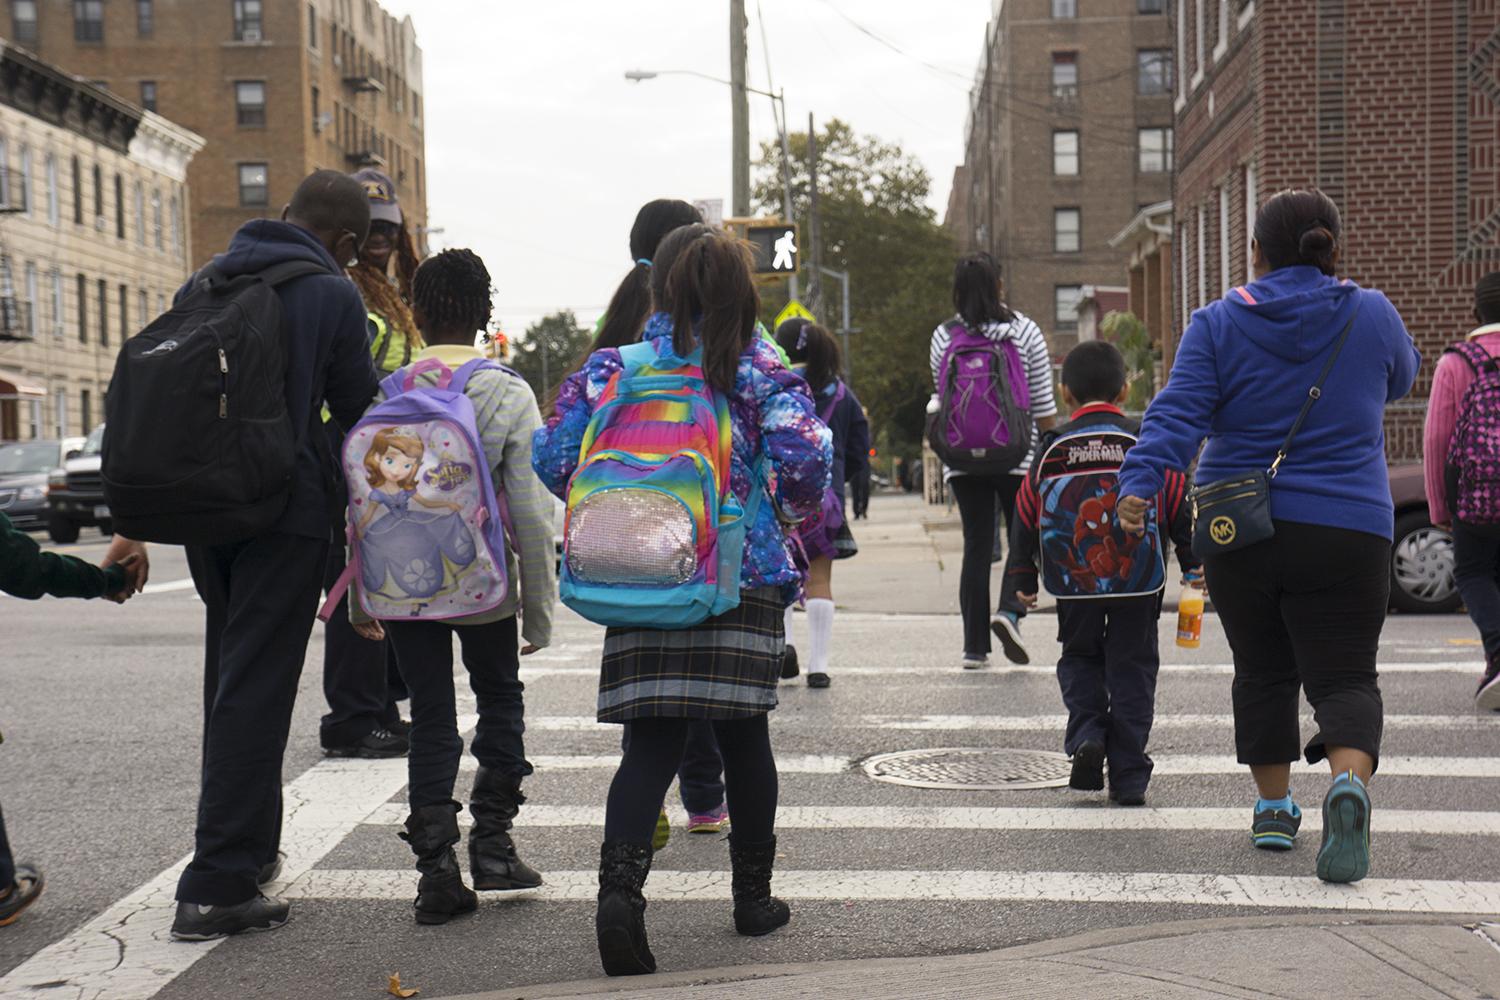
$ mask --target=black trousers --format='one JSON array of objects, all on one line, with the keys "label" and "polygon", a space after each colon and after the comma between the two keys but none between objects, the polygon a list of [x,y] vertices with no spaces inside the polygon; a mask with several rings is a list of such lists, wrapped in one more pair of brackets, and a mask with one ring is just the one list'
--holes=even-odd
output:
[{"label": "black trousers", "polygon": [[1106,748],[1111,788],[1120,792],[1144,791],[1154,767],[1146,749],[1154,717],[1155,692],[1159,667],[1158,623],[1162,601],[1159,595],[1141,597],[1059,600],[1058,605],[1059,639],[1063,647],[1057,670],[1059,685],[1068,716],[1064,748],[1070,756],[1086,741],[1100,741]]},{"label": "black trousers", "polygon": [[203,765],[194,857],[178,880],[177,899],[201,904],[234,905],[257,895],[257,871],[277,855],[281,822],[281,770],[297,688],[315,616],[328,546],[327,541],[274,533],[235,545],[187,548],[188,567],[206,609]]},{"label": "black trousers", "polygon": [[[1014,530],[1015,502],[1023,477],[1019,475],[992,477],[956,475],[948,481],[960,511],[964,543],[960,580],[960,605],[964,628],[964,653],[988,655],[992,647],[989,625],[992,605],[990,587],[992,562],[997,535],[997,514],[1003,513],[1007,532]],[[1024,610],[1012,595],[1002,593],[998,608],[1024,615]]]},{"label": "black trousers", "polygon": [[[1234,655],[1233,703],[1238,760],[1245,764],[1279,764],[1296,760],[1304,752],[1309,764],[1325,759],[1328,746],[1358,749],[1378,759],[1383,723],[1383,708],[1376,667],[1379,639],[1388,609],[1390,542],[1376,534],[1277,520],[1272,540],[1204,560],[1208,588]],[[1318,731],[1303,749],[1300,736],[1299,685],[1312,706]]]},{"label": "black trousers", "polygon": [[385,622],[411,701],[411,745],[408,759],[410,804],[413,808],[450,803],[464,746],[457,724],[453,663],[453,641],[456,632],[478,709],[478,720],[471,750],[480,763],[517,782],[534,771],[524,754],[524,685],[519,679],[518,623],[514,616],[484,625],[453,625],[441,622]]},{"label": "black trousers", "polygon": [[2,813],[0,813],[0,888],[8,889],[14,884],[15,878],[14,860],[7,837]]},{"label": "black trousers", "polygon": [[[390,680],[393,675],[401,687],[394,651],[388,642],[374,642],[360,637],[349,623],[347,593],[325,626],[325,644],[323,664],[323,688],[329,711],[321,719],[320,736],[323,747],[334,747],[355,742],[378,727],[395,721],[400,717],[396,699],[405,689],[394,690]],[[346,565],[346,550],[342,542],[331,545],[323,578],[323,590],[326,595],[336,584]]]},{"label": "black trousers", "polygon": [[1500,538],[1488,532],[1478,530],[1456,522],[1453,527],[1454,577],[1468,614],[1480,634],[1487,659],[1492,663],[1500,656]]},{"label": "black trousers", "polygon": [[867,513],[870,500],[871,486],[871,472],[867,469],[855,477],[850,483],[850,488],[853,517],[859,519],[867,517]]},{"label": "black trousers", "polygon": [[[720,753],[712,722],[705,720],[693,720],[690,724],[678,773],[680,795],[684,808],[691,814],[706,814],[725,802],[725,788],[723,778],[723,759]],[[628,753],[632,729],[628,722],[623,727],[622,750]]]}]

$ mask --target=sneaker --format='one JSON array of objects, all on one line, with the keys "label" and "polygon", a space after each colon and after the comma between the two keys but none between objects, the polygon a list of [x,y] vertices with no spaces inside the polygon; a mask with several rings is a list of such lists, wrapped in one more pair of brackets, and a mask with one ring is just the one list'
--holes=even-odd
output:
[{"label": "sneaker", "polygon": [[337,758],[388,759],[404,757],[408,754],[410,746],[409,738],[382,727],[373,730],[355,742],[332,746],[324,745],[325,756]]},{"label": "sneaker", "polygon": [[1103,743],[1096,740],[1089,740],[1080,745],[1072,756],[1072,767],[1068,787],[1075,790],[1088,791],[1104,790],[1105,785],[1103,772],[1105,756],[1105,748]]},{"label": "sneaker", "polygon": [[1261,849],[1283,851],[1292,849],[1302,820],[1302,812],[1294,803],[1290,811],[1275,807],[1264,809],[1257,808],[1253,814],[1252,829],[1252,839],[1255,847]]},{"label": "sneaker", "polygon": [[694,834],[709,834],[722,832],[729,826],[729,816],[727,808],[723,803],[714,809],[702,814],[690,814],[688,822],[688,832]]},{"label": "sneaker", "polygon": [[275,930],[288,921],[290,904],[286,901],[261,894],[240,904],[225,906],[180,902],[170,932],[173,939],[180,941],[208,941],[248,932]]},{"label": "sneaker", "polygon": [[39,869],[30,864],[16,863],[13,883],[4,896],[0,896],[0,927],[8,926],[18,920],[22,913],[40,897],[45,886],[45,879]]},{"label": "sneaker", "polygon": [[411,721],[397,717],[396,719],[382,724],[382,727],[397,736],[409,739],[412,731],[412,725]]},{"label": "sneaker", "polygon": [[1127,791],[1111,788],[1108,795],[1109,801],[1117,805],[1125,807],[1140,807],[1146,805],[1146,794],[1144,789]]},{"label": "sneaker", "polygon": [[1006,656],[1013,664],[1024,665],[1029,663],[1029,654],[1022,643],[1018,618],[1002,611],[991,618],[991,630],[998,640]]},{"label": "sneaker", "polygon": [[807,687],[815,689],[827,689],[831,684],[831,680],[830,675],[826,672],[821,671],[817,672],[810,672],[807,676]]},{"label": "sneaker", "polygon": [[796,678],[800,672],[799,658],[795,646],[787,644],[783,655],[780,676],[785,680]]},{"label": "sneaker", "polygon": [[1495,711],[1500,710],[1500,657],[1489,662],[1488,668],[1475,693],[1475,706],[1478,711]]},{"label": "sneaker", "polygon": [[283,869],[284,863],[288,855],[283,851],[278,850],[274,860],[261,867],[257,877],[257,886],[264,887],[278,879]]},{"label": "sneaker", "polygon": [[665,847],[669,841],[671,834],[671,827],[669,818],[665,808],[661,808],[652,840],[652,851],[659,851]]},{"label": "sneaker", "polygon": [[1370,862],[1370,824],[1371,804],[1367,789],[1351,771],[1337,777],[1324,800],[1322,812],[1323,820],[1322,846],[1317,857],[1316,871],[1319,878],[1327,882],[1350,883],[1358,881],[1367,875]]},{"label": "sneaker", "polygon": [[962,666],[964,670],[979,670],[989,667],[989,659],[987,655],[965,653],[962,662]]}]

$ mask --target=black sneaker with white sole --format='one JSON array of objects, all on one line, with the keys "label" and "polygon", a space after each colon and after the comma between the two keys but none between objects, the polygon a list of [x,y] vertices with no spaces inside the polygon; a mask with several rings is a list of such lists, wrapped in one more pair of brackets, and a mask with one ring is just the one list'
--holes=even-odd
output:
[{"label": "black sneaker with white sole", "polygon": [[1105,788],[1104,775],[1105,748],[1102,742],[1091,740],[1082,744],[1073,754],[1069,788],[1084,791],[1099,791]]},{"label": "black sneaker with white sole", "polygon": [[214,940],[243,933],[274,930],[284,925],[288,921],[290,905],[287,901],[262,895],[258,895],[240,904],[225,906],[180,902],[170,932],[174,940],[195,942]]},{"label": "black sneaker with white sole", "polygon": [[324,745],[325,756],[340,758],[385,759],[404,757],[409,753],[410,741],[408,737],[399,735],[382,727],[372,730],[354,742],[335,745]]},{"label": "black sneaker with white sole", "polygon": [[1001,613],[995,615],[991,621],[991,630],[997,638],[1006,657],[1013,663],[1020,665],[1029,664],[1029,655],[1022,642],[1018,623],[1008,615]]}]

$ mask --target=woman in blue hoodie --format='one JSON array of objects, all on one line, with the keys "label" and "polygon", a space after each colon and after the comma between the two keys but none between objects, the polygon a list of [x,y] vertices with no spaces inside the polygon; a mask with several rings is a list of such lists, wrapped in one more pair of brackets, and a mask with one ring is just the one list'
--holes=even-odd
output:
[{"label": "woman in blue hoodie", "polygon": [[1387,609],[1393,514],[1384,450],[1383,407],[1410,391],[1421,359],[1400,317],[1385,295],[1336,278],[1341,229],[1338,208],[1321,191],[1282,191],[1259,209],[1254,231],[1255,282],[1194,313],[1180,345],[1168,385],[1153,402],[1121,472],[1119,516],[1124,527],[1138,531],[1167,470],[1186,470],[1207,438],[1195,475],[1200,486],[1249,470],[1268,470],[1347,326],[1351,334],[1271,484],[1270,504],[1275,533],[1271,539],[1204,559],[1209,588],[1234,655],[1233,701],[1238,759],[1249,766],[1259,791],[1251,828],[1256,847],[1290,850],[1302,817],[1289,792],[1290,765],[1299,755],[1299,685],[1312,705],[1318,731],[1304,748],[1310,764],[1327,758],[1335,779],[1325,799],[1317,875],[1328,882],[1354,882],[1368,873],[1370,802],[1366,786],[1377,766],[1383,718],[1376,666],[1378,642]]}]

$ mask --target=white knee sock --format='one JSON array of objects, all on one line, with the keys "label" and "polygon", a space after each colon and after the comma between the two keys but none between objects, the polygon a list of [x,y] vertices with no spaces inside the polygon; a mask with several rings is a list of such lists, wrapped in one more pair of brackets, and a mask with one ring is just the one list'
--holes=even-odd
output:
[{"label": "white knee sock", "polygon": [[806,602],[810,631],[810,650],[808,671],[812,673],[827,673],[831,641],[831,637],[835,606],[831,599],[810,599]]},{"label": "white knee sock", "polygon": [[793,638],[793,633],[794,613],[796,609],[796,604],[788,606],[785,611],[784,622],[784,633],[786,645],[795,645]]}]

